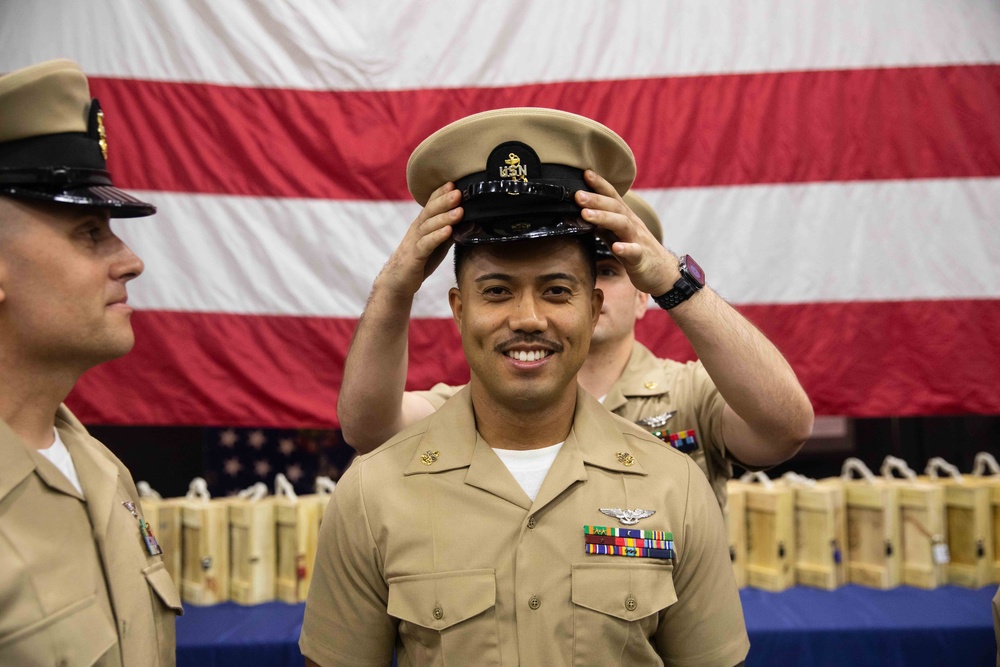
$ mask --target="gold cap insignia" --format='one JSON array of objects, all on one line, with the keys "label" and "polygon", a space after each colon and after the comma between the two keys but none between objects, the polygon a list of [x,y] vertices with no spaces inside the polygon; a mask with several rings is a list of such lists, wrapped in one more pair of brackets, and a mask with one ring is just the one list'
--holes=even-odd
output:
[{"label": "gold cap insignia", "polygon": [[506,166],[500,167],[500,175],[501,179],[528,182],[527,173],[527,165],[523,165],[519,156],[515,152],[510,152],[507,159],[503,161]]},{"label": "gold cap insignia", "polygon": [[108,156],[108,146],[106,132],[104,124],[104,115],[102,111],[98,111],[96,115],[97,121],[97,127],[99,138],[99,145],[104,159],[107,160]]},{"label": "gold cap insignia", "polygon": [[440,456],[440,452],[436,450],[433,451],[429,450],[421,455],[421,463],[425,465],[429,466],[436,462]]},{"label": "gold cap insignia", "polygon": [[626,452],[616,452],[616,457],[619,462],[626,467],[630,467],[635,463],[635,459],[630,453]]}]

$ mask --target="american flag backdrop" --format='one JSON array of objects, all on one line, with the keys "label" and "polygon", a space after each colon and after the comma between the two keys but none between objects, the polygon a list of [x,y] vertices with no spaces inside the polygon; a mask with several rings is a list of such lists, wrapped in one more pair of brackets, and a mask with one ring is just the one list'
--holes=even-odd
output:
[{"label": "american flag backdrop", "polygon": [[284,475],[298,494],[314,493],[316,476],[322,475],[337,480],[349,464],[354,451],[342,441],[337,431],[328,430],[238,428],[204,428],[204,470],[209,492],[213,497],[233,495],[258,483],[264,483],[272,494],[275,490],[275,476],[280,473]]},{"label": "american flag backdrop", "polygon": [[[88,372],[69,401],[84,422],[112,424],[215,424],[301,428],[336,426],[335,406],[349,340],[373,279],[419,210],[406,191],[404,166],[413,147],[437,128],[471,113],[506,106],[548,106],[587,115],[611,127],[631,144],[639,164],[635,188],[661,215],[669,248],[698,258],[712,286],[762,328],[788,357],[820,414],[867,416],[1000,413],[1000,6],[995,0],[634,1],[578,0],[475,2],[288,0],[50,0],[0,3],[0,71],[62,56],[80,62],[105,110],[114,180],[159,206],[155,219],[117,222],[118,231],[146,262],[146,274],[129,286],[137,344],[131,355]],[[451,275],[446,263],[419,292],[410,331],[410,389],[467,380],[468,372],[446,302]],[[639,324],[638,337],[660,355],[688,359],[693,352],[665,313],[654,309]]]}]

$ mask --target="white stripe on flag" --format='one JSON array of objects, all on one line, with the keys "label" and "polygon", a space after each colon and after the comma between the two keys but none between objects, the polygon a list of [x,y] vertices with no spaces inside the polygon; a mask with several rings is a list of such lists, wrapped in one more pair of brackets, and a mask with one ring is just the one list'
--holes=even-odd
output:
[{"label": "white stripe on flag", "polygon": [[938,0],[884,0],[865,2],[768,0],[748,3],[741,0],[608,2],[601,0],[446,2],[427,3],[414,0],[343,3],[319,0],[208,3],[201,0],[107,0],[97,3],[74,0],[0,3],[0,69],[8,70],[55,57],[74,57],[90,75],[300,89],[374,90],[475,86],[503,86],[543,82],[819,69],[840,69],[1000,62],[1000,4],[993,2],[942,2]]},{"label": "white stripe on flag", "polygon": [[[995,230],[1000,216],[1000,179],[946,179],[638,191],[655,207],[663,221],[666,245],[679,253],[690,253],[705,267],[713,287],[735,304],[983,298],[1000,298],[1000,247],[995,238],[982,238],[983,230]],[[160,211],[153,220],[116,222],[118,232],[146,262],[146,274],[130,285],[131,301],[137,308],[256,314],[350,317],[360,316],[373,280],[420,209],[412,203],[280,199],[142,192],[137,195],[155,203]],[[423,286],[413,307],[415,317],[450,317],[446,294],[453,281],[450,256]]]}]

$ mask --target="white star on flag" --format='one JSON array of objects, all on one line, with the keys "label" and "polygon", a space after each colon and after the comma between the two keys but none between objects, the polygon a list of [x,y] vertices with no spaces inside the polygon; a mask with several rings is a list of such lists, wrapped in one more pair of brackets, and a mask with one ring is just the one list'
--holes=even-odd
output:
[{"label": "white star on flag", "polygon": [[293,483],[298,482],[302,478],[304,473],[301,466],[297,464],[292,464],[286,468],[285,475],[289,481]]},{"label": "white star on flag", "polygon": [[249,435],[248,440],[248,444],[255,449],[259,450],[264,445],[266,441],[266,437],[261,430],[256,430]]},{"label": "white star on flag", "polygon": [[257,476],[261,478],[265,478],[269,474],[271,470],[271,464],[267,461],[262,459],[258,460],[254,464],[254,469]]},{"label": "white star on flag", "polygon": [[227,474],[234,477],[242,470],[243,466],[237,457],[232,457],[225,460],[224,469]]},{"label": "white star on flag", "polygon": [[220,434],[220,444],[225,447],[230,448],[234,446],[237,441],[238,437],[234,430],[228,429]]},{"label": "white star on flag", "polygon": [[281,438],[279,445],[279,451],[286,456],[290,456],[295,450],[295,445],[294,441],[290,438]]}]

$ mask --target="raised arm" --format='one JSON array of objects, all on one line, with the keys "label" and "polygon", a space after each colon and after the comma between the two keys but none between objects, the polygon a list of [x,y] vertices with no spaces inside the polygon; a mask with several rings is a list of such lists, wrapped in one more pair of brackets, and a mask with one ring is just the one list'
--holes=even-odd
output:
[{"label": "raised arm", "polygon": [[354,334],[346,361],[337,407],[338,416],[345,441],[361,453],[370,451],[405,427],[432,413],[434,408],[426,399],[404,392],[408,362],[407,344],[409,319],[414,296],[423,282],[440,264],[450,246],[451,226],[460,221],[463,211],[459,206],[461,195],[449,182],[437,190],[407,231],[402,241],[375,280],[367,303]]},{"label": "raised arm", "polygon": [[[723,417],[723,434],[727,448],[735,459],[750,466],[773,466],[793,456],[811,434],[814,416],[811,404],[790,366],[774,345],[752,324],[707,286],[689,299],[668,311],[689,341],[727,404]],[[636,288],[653,295],[661,295],[669,291],[680,277],[678,258],[660,244],[605,180],[590,170],[584,175],[596,193],[577,192],[577,201],[585,219],[613,233],[619,239],[611,247],[624,266]]]}]

